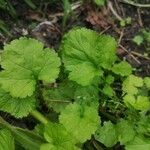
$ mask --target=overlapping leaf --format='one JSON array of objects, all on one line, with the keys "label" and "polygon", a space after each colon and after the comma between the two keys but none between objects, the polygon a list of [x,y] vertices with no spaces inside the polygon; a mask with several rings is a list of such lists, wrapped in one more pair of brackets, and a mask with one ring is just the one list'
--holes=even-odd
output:
[{"label": "overlapping leaf", "polygon": [[44,136],[48,143],[43,144],[40,149],[41,150],[78,150],[80,149],[75,146],[76,141],[75,140],[70,133],[68,133],[64,127],[62,126],[64,125],[54,123],[50,123],[45,126]]},{"label": "overlapping leaf", "polygon": [[0,74],[0,83],[2,84],[2,88],[7,91],[14,97],[18,97],[23,98],[27,96],[31,96],[33,93],[35,89],[36,81],[39,80],[43,80],[47,82],[54,82],[58,75],[59,71],[60,61],[57,55],[53,50],[49,49],[43,49],[43,44],[37,41],[37,40],[25,38],[20,38],[20,39],[12,41],[11,43],[6,45],[4,48],[4,52],[2,55],[2,60],[1,64],[4,70]]},{"label": "overlapping leaf", "polygon": [[[146,80],[143,81],[143,79],[139,77],[132,75],[130,75],[123,83],[123,90],[126,95],[123,98],[125,103],[127,107],[133,108],[137,110],[146,111],[150,109],[150,100],[147,94],[148,94],[146,90],[146,88],[144,92],[142,90],[143,86],[145,89],[144,84],[144,82],[147,87],[148,82],[148,80],[146,84],[145,81],[148,79],[146,78],[145,78]],[[145,95],[144,93],[145,91]]]},{"label": "overlapping leaf", "polygon": [[27,116],[35,107],[36,100],[35,99],[34,94],[33,96],[20,99],[21,98],[13,98],[13,97],[8,94],[10,93],[3,91],[5,90],[0,89],[0,110],[1,110],[5,112],[9,113],[17,118],[21,118]]},{"label": "overlapping leaf", "polygon": [[146,111],[150,109],[150,101],[148,97],[146,96],[137,96],[137,98],[133,95],[129,95],[129,94],[125,96],[124,97],[124,101],[127,106],[130,107],[135,108],[133,109],[139,110]]},{"label": "overlapping leaf", "polygon": [[105,122],[103,126],[98,128],[98,130],[96,132],[95,136],[96,140],[97,140],[104,144],[105,146],[110,147],[111,147],[116,144],[118,139],[117,140],[117,135],[115,127],[114,123],[113,125],[109,120],[109,122]]},{"label": "overlapping leaf", "polygon": [[96,131],[95,136],[96,140],[97,140],[105,145],[105,146],[110,147],[114,146],[117,142],[120,142],[121,145],[125,145],[125,144],[134,140],[136,133],[133,127],[133,124],[129,123],[129,121],[125,120],[121,119],[123,120],[121,120],[116,124],[111,123],[110,121],[106,122],[105,121],[103,126],[99,126],[98,130]]},{"label": "overlapping leaf", "polygon": [[79,84],[84,85],[82,86],[88,85],[92,83],[95,77],[103,75],[103,71],[102,68],[110,69],[113,63],[115,62],[116,58],[116,43],[114,39],[112,37],[104,35],[99,35],[95,32],[91,30],[84,28],[80,28],[82,29],[75,29],[70,31],[64,38],[61,48],[62,57],[64,64],[65,68],[70,72],[69,75],[69,79],[75,81]]},{"label": "overlapping leaf", "polygon": [[143,79],[134,75],[131,75],[127,77],[127,78],[123,83],[123,90],[125,93],[133,95],[138,93],[138,88],[142,87],[143,85]]},{"label": "overlapping leaf", "polygon": [[114,65],[112,69],[113,72],[122,76],[127,76],[131,74],[132,72],[132,68],[130,64],[125,61],[123,61],[119,63]]},{"label": "overlapping leaf", "polygon": [[49,108],[53,108],[56,112],[60,112],[70,103],[71,103],[74,97],[74,92],[76,89],[76,84],[75,86],[72,82],[66,81],[65,81],[61,83],[55,88],[52,88],[44,89],[43,92],[44,99],[46,102]]},{"label": "overlapping leaf", "polygon": [[98,114],[97,109],[93,108],[95,107],[90,107],[85,105],[83,106],[77,103],[72,103],[74,104],[69,104],[61,114],[59,120],[60,118],[60,121],[64,126],[67,130],[69,132],[80,142],[82,143],[91,138],[91,136],[96,130],[100,122]]},{"label": "overlapping leaf", "polygon": [[119,141],[121,145],[125,145],[127,143],[133,140],[136,134],[134,128],[133,124],[126,120],[124,120],[122,119],[118,124],[117,122],[116,129],[118,138],[118,142]]}]

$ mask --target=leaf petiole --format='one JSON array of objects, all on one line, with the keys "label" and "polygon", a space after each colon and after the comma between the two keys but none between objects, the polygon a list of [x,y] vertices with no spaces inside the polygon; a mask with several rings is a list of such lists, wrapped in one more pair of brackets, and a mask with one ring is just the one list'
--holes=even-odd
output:
[{"label": "leaf petiole", "polygon": [[36,119],[41,122],[41,123],[46,124],[50,121],[38,111],[36,110],[32,110],[34,111],[30,112],[30,116],[31,115]]}]

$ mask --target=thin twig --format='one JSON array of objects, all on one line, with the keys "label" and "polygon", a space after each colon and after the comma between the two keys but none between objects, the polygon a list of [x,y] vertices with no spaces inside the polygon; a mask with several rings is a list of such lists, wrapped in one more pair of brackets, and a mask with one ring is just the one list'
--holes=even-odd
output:
[{"label": "thin twig", "polygon": [[113,7],[112,3],[109,1],[108,2],[108,6],[111,11],[116,18],[120,21],[124,20],[118,15],[118,14]]},{"label": "thin twig", "polygon": [[109,30],[111,27],[112,26],[108,26],[107,28],[100,32],[100,34],[102,34]]},{"label": "thin twig", "polygon": [[119,43],[119,47],[120,47],[132,57],[137,63],[141,65],[141,62],[132,54],[124,47],[120,44]]},{"label": "thin twig", "polygon": [[121,32],[118,42],[118,44],[120,44],[122,39],[124,35],[124,28]]},{"label": "thin twig", "polygon": [[128,0],[125,0],[121,1],[121,2],[132,5],[132,6],[139,7],[143,7],[147,8],[150,7],[150,4],[145,4],[135,3],[134,1]]},{"label": "thin twig", "polygon": [[140,11],[140,8],[137,8],[138,17],[138,21],[140,26],[143,27],[143,24]]},{"label": "thin twig", "polygon": [[150,61],[150,58],[139,53],[133,51],[131,52],[132,54],[145,59]]},{"label": "thin twig", "polygon": [[[132,58],[133,56],[133,55],[143,58],[150,61],[150,58],[139,53],[132,51],[130,52],[124,47],[120,44],[119,45],[120,47],[129,54],[130,54]],[[141,64],[137,59],[135,60],[140,64]],[[134,58],[135,58],[135,57],[134,56]]]}]

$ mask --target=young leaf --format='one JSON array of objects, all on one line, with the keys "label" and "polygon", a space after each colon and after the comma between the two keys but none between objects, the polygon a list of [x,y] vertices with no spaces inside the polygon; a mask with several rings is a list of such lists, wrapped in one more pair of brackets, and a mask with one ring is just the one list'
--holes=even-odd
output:
[{"label": "young leaf", "polygon": [[97,110],[95,108],[84,105],[85,106],[80,105],[76,103],[75,103],[68,105],[65,109],[61,114],[59,119],[60,121],[68,131],[69,132],[80,142],[82,143],[91,138],[91,136],[96,130],[100,122]]},{"label": "young leaf", "polygon": [[137,110],[146,111],[150,109],[150,101],[148,97],[144,96],[139,96],[141,95],[137,96],[137,99],[134,95],[126,94],[128,95],[124,96],[124,98],[123,98],[126,105],[128,105],[126,106],[130,108],[132,105],[132,109],[133,108]]},{"label": "young leaf", "polygon": [[3,130],[0,130],[0,150],[15,150],[14,141],[14,139],[10,131],[5,129],[1,129]]},{"label": "young leaf", "polygon": [[145,138],[140,136],[136,136],[133,141],[132,141],[129,143],[125,145],[125,150],[150,150],[150,139],[149,138]]},{"label": "young leaf", "polygon": [[88,85],[92,83],[95,77],[103,75],[103,71],[102,68],[109,69],[110,69],[112,65],[116,60],[116,41],[112,37],[104,35],[100,35],[93,31],[85,28],[80,28],[82,29],[76,29],[72,30],[67,34],[65,35],[62,44],[61,49],[62,57],[64,64],[65,68],[69,71],[69,79],[75,81],[79,84],[83,85],[84,86]]},{"label": "young leaf", "polygon": [[70,133],[67,132],[63,125],[54,123],[48,123],[45,127],[44,136],[46,140],[48,143],[43,144],[40,149],[41,150],[76,150],[78,149],[75,145],[76,142]]},{"label": "young leaf", "polygon": [[138,92],[138,88],[143,86],[143,79],[139,77],[132,75],[131,75],[126,78],[126,79],[123,83],[123,90],[125,93],[132,94],[137,94]]},{"label": "young leaf", "polygon": [[103,89],[103,93],[108,96],[111,97],[113,96],[114,92],[113,88],[109,85],[106,84]]},{"label": "young leaf", "polygon": [[127,76],[131,74],[132,72],[132,68],[130,64],[125,61],[120,62],[119,64],[115,64],[112,68],[112,70],[113,72],[122,76]]},{"label": "young leaf", "polygon": [[114,82],[114,77],[111,75],[109,75],[105,78],[105,82],[110,85],[111,84]]},{"label": "young leaf", "polygon": [[137,124],[138,128],[137,126],[137,132],[142,135],[142,134],[145,135],[149,135],[150,137],[150,116],[143,116],[143,118],[142,116]]},{"label": "young leaf", "polygon": [[22,98],[24,99],[17,98],[13,98],[13,97],[8,94],[10,93],[3,91],[5,90],[0,89],[0,110],[11,114],[12,115],[17,118],[21,118],[27,116],[35,107],[36,100],[35,99],[34,95],[30,97]]},{"label": "young leaf", "polygon": [[113,125],[109,120],[108,122],[104,122],[104,124],[101,128],[101,125],[96,132],[95,135],[96,140],[97,140],[105,145],[105,146],[110,147],[111,147],[117,143],[117,135],[115,127],[114,123]]},{"label": "young leaf", "polygon": [[147,88],[150,90],[150,77],[145,77],[144,80],[144,82]]},{"label": "young leaf", "polygon": [[31,96],[35,90],[36,81],[38,80],[42,80],[48,82],[54,82],[57,77],[59,72],[60,60],[57,55],[53,50],[46,48],[48,49],[43,49],[44,45],[36,40],[24,37],[17,40],[12,41],[11,43],[4,46],[4,51],[2,55],[2,60],[1,64],[3,69],[5,70],[0,73],[0,83],[2,84],[2,88],[7,91],[14,97],[18,97],[23,98],[27,96]]},{"label": "young leaf", "polygon": [[141,45],[144,41],[144,40],[143,36],[139,35],[135,36],[133,39],[133,43],[134,41],[137,45]]},{"label": "young leaf", "polygon": [[125,143],[129,142],[133,140],[135,136],[135,132],[134,129],[133,124],[129,123],[130,122],[122,119],[119,123],[117,123],[116,127],[117,137],[118,135],[118,140],[121,144],[122,145],[127,144]]}]

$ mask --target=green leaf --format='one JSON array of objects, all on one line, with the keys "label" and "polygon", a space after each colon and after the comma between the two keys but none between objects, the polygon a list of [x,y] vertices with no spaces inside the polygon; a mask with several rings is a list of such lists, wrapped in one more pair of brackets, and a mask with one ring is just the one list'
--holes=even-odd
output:
[{"label": "green leaf", "polygon": [[103,6],[105,4],[105,0],[94,0],[95,3],[99,6]]},{"label": "green leaf", "polygon": [[137,126],[137,131],[139,134],[148,135],[150,136],[150,116],[144,116],[143,118],[142,116],[137,124],[138,128]]},{"label": "green leaf", "polygon": [[106,83],[110,85],[111,84],[114,82],[114,77],[112,75],[108,75],[105,80]]},{"label": "green leaf", "polygon": [[74,83],[66,81],[63,82],[57,85],[59,86],[55,88],[44,89],[43,91],[44,99],[46,102],[49,108],[53,108],[56,112],[61,112],[68,104],[72,102],[74,95],[74,93],[76,89],[76,85]]},{"label": "green leaf", "polygon": [[150,139],[147,138],[147,139],[143,137],[139,136],[136,136],[134,140],[131,142],[125,145],[125,150],[150,150]]},{"label": "green leaf", "polygon": [[125,93],[132,94],[137,94],[138,92],[138,88],[142,87],[143,85],[143,79],[134,75],[131,75],[127,77],[123,83],[123,88],[122,88]]},{"label": "green leaf", "polygon": [[137,45],[141,45],[144,41],[144,40],[143,36],[139,35],[138,35],[134,37],[133,40]]},{"label": "green leaf", "polygon": [[132,72],[132,68],[130,64],[125,61],[120,62],[119,64],[115,64],[112,68],[112,70],[113,72],[122,76],[127,76],[131,74]]},{"label": "green leaf", "polygon": [[150,90],[150,77],[145,77],[144,80],[144,82],[147,88]]},{"label": "green leaf", "polygon": [[111,147],[117,143],[117,135],[115,127],[114,123],[113,125],[109,120],[108,122],[104,122],[104,125],[101,127],[100,125],[99,127],[95,134],[95,136],[96,140],[97,140],[105,145],[105,146],[110,147]]},{"label": "green leaf", "polygon": [[145,96],[141,96],[139,95],[136,100],[135,105],[134,103],[134,107],[138,110],[146,111],[150,109],[150,102],[149,98]]},{"label": "green leaf", "polygon": [[112,87],[111,86],[106,84],[103,89],[103,93],[108,96],[111,97],[114,95],[114,91]]},{"label": "green leaf", "polygon": [[60,60],[57,55],[53,50],[49,49],[43,49],[44,45],[36,40],[28,38],[23,37],[17,40],[13,40],[10,44],[8,44],[4,47],[4,51],[2,55],[2,60],[1,64],[3,69],[6,69],[0,73],[0,83],[2,84],[2,88],[7,91],[14,97],[18,97],[23,98],[27,96],[31,96],[35,90],[35,87],[37,80],[42,80],[48,82],[54,82],[57,77],[59,72]]},{"label": "green leaf", "polygon": [[129,142],[133,140],[135,136],[135,131],[134,130],[133,123],[132,125],[129,121],[125,120],[122,119],[118,124],[117,122],[116,128],[118,139],[118,140],[121,144],[122,145],[127,144],[125,143]]},{"label": "green leaf", "polygon": [[12,71],[6,71],[8,70],[0,72],[0,84],[2,85],[2,89],[3,89],[8,92],[9,92],[11,96],[16,97],[25,98],[27,96],[31,96],[35,90],[35,87],[36,83],[34,79],[29,72],[22,69],[23,70],[15,70],[15,69]]},{"label": "green leaf", "polygon": [[126,105],[130,108],[131,106],[137,110],[146,111],[150,109],[150,101],[148,97],[139,95],[138,97],[137,95],[137,99],[135,96],[128,94],[125,96],[123,97],[125,98],[123,98]]},{"label": "green leaf", "polygon": [[75,103],[71,104],[69,104],[61,114],[59,119],[60,121],[68,131],[69,132],[80,142],[82,143],[91,138],[91,136],[96,130],[100,122],[98,114],[98,112],[95,108],[84,105],[83,107],[82,105]]},{"label": "green leaf", "polygon": [[10,131],[5,129],[1,129],[3,130],[0,130],[0,150],[15,150],[14,141],[14,139]]},{"label": "green leaf", "polygon": [[75,145],[76,142],[70,133],[67,132],[63,125],[54,123],[48,123],[45,127],[44,136],[48,143],[47,144],[43,144],[40,149],[41,150],[76,150],[78,149]]},{"label": "green leaf", "polygon": [[27,116],[35,107],[36,100],[34,96],[34,95],[30,97],[22,98],[24,99],[17,98],[13,98],[13,97],[8,94],[10,93],[3,91],[5,90],[0,89],[0,110],[5,112],[9,113],[17,118],[21,118]]},{"label": "green leaf", "polygon": [[99,89],[98,85],[92,85],[88,86],[83,86],[85,87],[81,86],[78,86],[75,91],[74,96],[75,101],[80,104],[85,105],[87,105],[93,107],[98,108],[99,102]]},{"label": "green leaf", "polygon": [[102,76],[103,72],[102,68],[109,69],[110,69],[112,65],[116,60],[116,41],[112,37],[104,35],[100,35],[93,31],[85,28],[78,28],[73,30],[72,30],[67,34],[64,37],[61,47],[61,51],[63,62],[65,67],[69,72],[69,79],[75,81],[79,84],[86,86],[93,83],[94,78],[98,76]]},{"label": "green leaf", "polygon": [[95,69],[91,63],[84,62],[81,64],[76,65],[76,67],[72,68],[71,72],[72,71],[71,73],[70,71],[69,78],[70,80],[75,81],[79,84],[84,85],[82,86],[90,85],[93,81],[94,78],[98,76],[101,76],[99,75],[104,73],[101,71],[101,72],[96,69],[96,67]]}]

